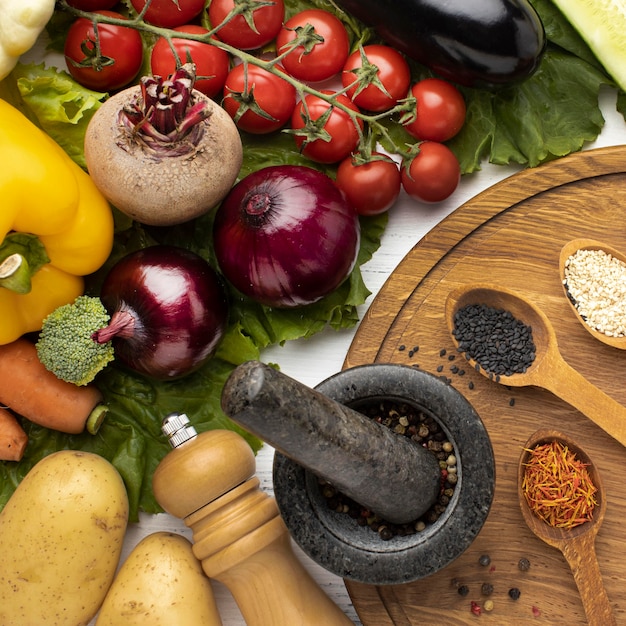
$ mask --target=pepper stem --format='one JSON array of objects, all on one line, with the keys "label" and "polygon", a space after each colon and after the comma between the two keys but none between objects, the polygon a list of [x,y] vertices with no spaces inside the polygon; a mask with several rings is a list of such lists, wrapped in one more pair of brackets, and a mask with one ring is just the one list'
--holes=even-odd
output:
[{"label": "pepper stem", "polygon": [[31,282],[32,276],[44,265],[50,262],[44,246],[37,236],[30,233],[10,232],[0,244],[0,286],[8,289],[20,295],[29,293],[32,287]]},{"label": "pepper stem", "polygon": [[24,256],[18,253],[14,253],[7,257],[0,265],[0,286],[8,289],[20,295],[26,294],[30,292],[32,287],[31,280],[31,271],[28,262]]}]

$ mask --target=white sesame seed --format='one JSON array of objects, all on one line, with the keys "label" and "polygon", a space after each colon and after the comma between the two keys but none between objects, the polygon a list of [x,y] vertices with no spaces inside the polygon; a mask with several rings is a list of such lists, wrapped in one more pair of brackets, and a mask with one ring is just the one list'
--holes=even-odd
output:
[{"label": "white sesame seed", "polygon": [[626,336],[626,263],[601,250],[580,249],[567,259],[564,268],[564,284],[578,312],[586,323],[597,331],[613,337]]}]

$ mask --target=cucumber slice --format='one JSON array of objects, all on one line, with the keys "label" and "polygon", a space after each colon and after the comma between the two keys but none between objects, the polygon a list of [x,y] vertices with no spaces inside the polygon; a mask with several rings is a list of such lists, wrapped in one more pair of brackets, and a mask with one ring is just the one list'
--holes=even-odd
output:
[{"label": "cucumber slice", "polygon": [[626,0],[552,0],[589,46],[597,58],[622,90],[626,91]]}]

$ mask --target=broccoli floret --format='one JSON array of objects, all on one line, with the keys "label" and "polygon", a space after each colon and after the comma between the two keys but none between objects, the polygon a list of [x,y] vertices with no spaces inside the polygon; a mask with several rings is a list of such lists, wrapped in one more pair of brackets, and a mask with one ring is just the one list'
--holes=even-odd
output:
[{"label": "broccoli floret", "polygon": [[36,345],[38,356],[43,365],[60,379],[79,385],[87,385],[110,362],[114,359],[114,350],[111,342],[100,344],[92,340],[92,334],[109,323],[110,317],[99,298],[90,296],[79,296],[73,303],[60,306],[44,319],[41,332]]}]

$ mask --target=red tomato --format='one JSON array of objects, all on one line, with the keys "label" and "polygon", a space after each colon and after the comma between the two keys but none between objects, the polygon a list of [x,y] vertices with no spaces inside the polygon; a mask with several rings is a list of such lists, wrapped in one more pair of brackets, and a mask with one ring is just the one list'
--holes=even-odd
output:
[{"label": "red tomato", "polygon": [[[190,22],[201,13],[205,4],[205,0],[151,0],[150,4],[144,16],[145,21],[154,25],[169,28],[184,25]],[[142,11],[148,0],[131,0],[132,5],[137,12]]]},{"label": "red tomato", "polygon": [[[85,18],[79,18],[70,26],[64,47],[64,54],[68,70],[77,82],[90,89],[101,91],[113,91],[126,86],[135,78],[141,68],[143,57],[143,44],[139,32],[131,28],[101,23],[98,27],[100,50],[98,55],[96,50],[94,26],[92,20]],[[103,15],[123,19],[123,15],[110,11],[97,11]],[[84,51],[83,46],[89,51]]]},{"label": "red tomato", "polygon": [[429,141],[421,142],[419,147],[420,151],[412,160],[408,168],[403,167],[401,173],[402,185],[408,195],[415,199],[425,202],[432,203],[441,201],[449,197],[456,189],[460,180],[460,168],[458,160],[452,151],[445,144]]},{"label": "red tomato", "polygon": [[368,84],[362,90],[356,86],[349,89],[346,93],[360,108],[370,111],[379,112],[390,109],[401,99],[407,97],[411,79],[409,66],[405,58],[397,51],[389,46],[372,44],[354,52],[349,56],[343,68],[342,77],[343,86],[346,87],[354,82],[360,76],[352,70],[362,68],[364,64],[362,52],[365,56],[365,64],[367,68],[370,64],[377,68],[376,81]]},{"label": "red tomato", "polygon": [[414,121],[405,125],[406,130],[413,136],[421,140],[428,140],[440,142],[446,141],[458,133],[465,121],[466,109],[464,98],[458,89],[452,84],[444,80],[436,78],[429,78],[418,82],[411,87],[411,92],[417,101],[417,113]]},{"label": "red tomato", "polygon": [[[373,160],[363,164],[355,164],[353,157],[348,157],[339,164],[336,177],[336,184],[345,194],[349,201],[360,215],[375,215],[385,212],[393,206],[400,192],[401,186],[401,175],[397,164],[389,158]],[[373,153],[374,156],[384,156],[377,153]]]},{"label": "red tomato", "polygon": [[[235,121],[238,127],[243,130],[255,134],[265,134],[278,130],[288,122],[296,105],[296,89],[285,80],[257,66],[249,65],[247,69],[247,83],[244,65],[240,64],[232,69],[228,75],[224,89],[223,107]],[[254,110],[258,106],[260,111]]]},{"label": "red tomato", "polygon": [[254,28],[247,22],[245,14],[239,14],[222,26],[220,26],[236,5],[234,0],[212,0],[208,8],[208,13],[211,24],[214,28],[220,27],[216,34],[219,39],[241,50],[250,50],[259,48],[273,41],[282,27],[285,11],[283,0],[271,0],[271,4],[266,4],[267,0],[253,0],[261,5],[257,8],[252,9],[251,18]]},{"label": "red tomato", "polygon": [[[210,44],[192,40],[172,38],[172,41],[181,64],[187,62],[190,58],[196,66],[197,79],[194,87],[211,98],[221,93],[229,70],[229,56],[225,51]],[[167,76],[174,72],[177,67],[177,61],[171,48],[166,39],[162,38],[156,42],[151,53],[151,70],[153,75]],[[207,29],[197,25],[185,25],[174,28],[175,31],[202,35],[208,33]]]},{"label": "red tomato", "polygon": [[110,9],[118,3],[118,0],[67,0],[67,4],[72,7],[85,11],[94,11]]},{"label": "red tomato", "polygon": [[[323,127],[330,137],[329,141],[319,138],[305,143],[305,136],[295,135],[296,144],[304,155],[314,161],[322,163],[335,163],[344,159],[355,149],[359,140],[359,132],[347,113],[334,107]],[[292,114],[291,125],[293,129],[302,129],[308,124],[304,117],[307,110],[311,120],[316,120],[326,113],[331,105],[317,96],[309,94],[305,97],[306,109],[302,100],[297,104]],[[345,95],[336,95],[336,100],[354,111],[359,110]],[[362,128],[364,123],[359,119],[358,124]],[[321,93],[332,95],[331,91],[324,91]]]},{"label": "red tomato", "polygon": [[314,34],[323,39],[315,44],[308,52],[303,46],[297,46],[281,60],[287,72],[300,80],[311,82],[323,81],[334,76],[341,71],[348,57],[350,43],[346,29],[339,19],[326,11],[318,9],[309,9],[298,13],[287,21],[279,32],[276,41],[276,47],[279,55],[289,50],[289,45],[304,28],[308,25],[314,29]]}]

